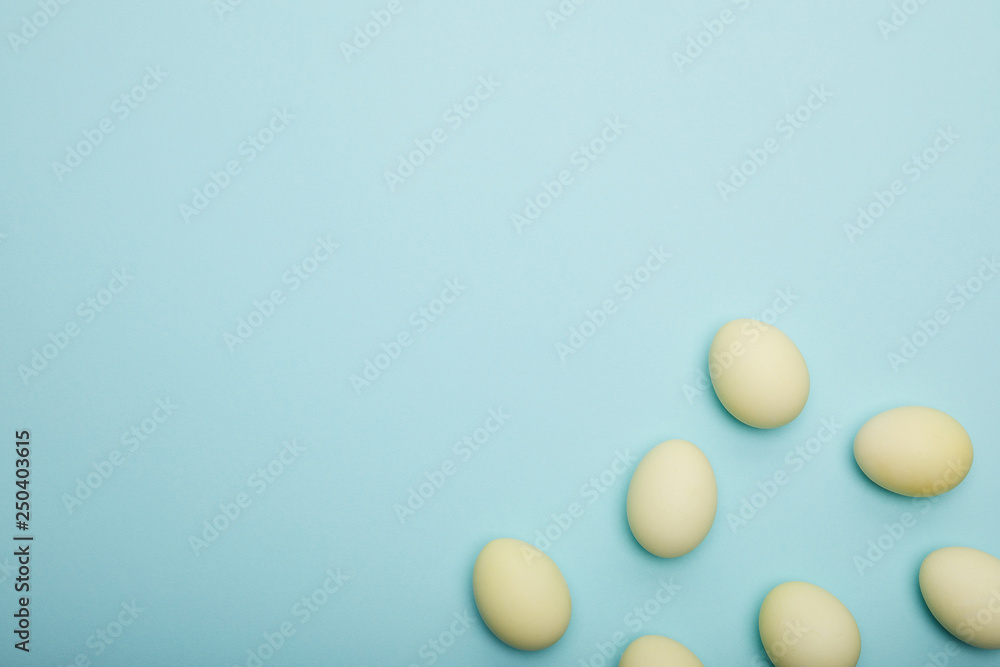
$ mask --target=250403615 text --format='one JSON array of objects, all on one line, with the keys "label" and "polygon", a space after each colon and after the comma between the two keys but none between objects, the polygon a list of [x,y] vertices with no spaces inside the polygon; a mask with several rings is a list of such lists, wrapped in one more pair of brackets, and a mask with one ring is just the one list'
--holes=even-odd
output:
[{"label": "250403615 text", "polygon": [[14,585],[14,590],[19,596],[16,600],[14,635],[20,641],[15,641],[14,648],[29,653],[30,631],[30,615],[28,594],[30,590],[30,548],[33,538],[25,533],[29,529],[30,513],[30,493],[29,489],[30,473],[30,433],[26,430],[15,432],[15,526],[20,533],[15,533],[13,554],[17,564],[17,574]]}]

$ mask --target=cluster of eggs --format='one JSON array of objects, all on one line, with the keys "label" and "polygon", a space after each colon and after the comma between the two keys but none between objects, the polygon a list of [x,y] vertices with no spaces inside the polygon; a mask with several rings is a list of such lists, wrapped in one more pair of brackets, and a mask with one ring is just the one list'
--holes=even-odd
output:
[{"label": "cluster of eggs", "polygon": [[[487,543],[474,564],[473,594],[484,623],[499,639],[514,648],[531,651],[546,648],[560,639],[569,625],[572,604],[568,586],[555,561],[534,546],[518,539],[502,538]],[[726,323],[714,336],[709,355],[710,377],[721,404],[737,419],[750,426],[767,429],[783,426],[798,417],[809,395],[809,372],[799,349],[782,331],[756,320],[742,319]],[[856,435],[853,452],[860,469],[877,485],[903,496],[924,497],[943,494],[963,481],[973,461],[970,436],[954,418],[930,407],[908,406],[885,411],[866,422]],[[627,520],[637,542],[651,554],[671,559],[689,553],[703,541],[713,524],[717,507],[717,487],[712,467],[703,452],[691,442],[675,439],[657,445],[637,464],[627,492]],[[775,586],[765,597],[759,611],[759,635],[767,655],[777,667],[802,667],[816,665],[854,667],[861,654],[861,631],[849,610],[835,595],[811,583],[792,581]],[[971,547],[946,547],[928,554],[919,570],[919,586],[929,610],[945,629],[962,641],[979,648],[1000,649],[1000,559]],[[633,641],[623,653],[618,667],[703,666],[697,656],[675,639],[648,634]]]}]

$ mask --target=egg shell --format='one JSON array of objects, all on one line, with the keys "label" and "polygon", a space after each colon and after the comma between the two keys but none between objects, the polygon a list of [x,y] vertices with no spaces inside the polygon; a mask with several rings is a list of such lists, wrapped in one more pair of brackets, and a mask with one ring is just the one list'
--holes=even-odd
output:
[{"label": "egg shell", "polygon": [[517,649],[532,651],[546,648],[560,639],[569,625],[572,606],[568,586],[559,568],[550,557],[529,543],[511,538],[500,538],[489,542],[482,550],[476,560],[473,573],[473,591],[476,604],[486,626],[503,642]]},{"label": "egg shell", "polygon": [[761,606],[759,617],[759,633],[766,653],[776,667],[854,667],[859,660],[861,648],[860,631],[851,613],[841,601],[823,588],[806,582],[793,581],[778,585],[768,593]]},{"label": "egg shell", "polygon": [[792,340],[776,327],[751,319],[737,319],[727,323],[718,330],[711,344],[709,355],[709,372],[713,387],[722,405],[736,418],[746,424],[757,428],[768,429],[780,427],[792,421],[801,413],[808,399],[810,384],[808,369],[802,354]]},{"label": "egg shell", "polygon": [[946,547],[933,552],[924,559],[919,571],[919,586],[925,602],[931,613],[946,630],[963,642],[982,649],[1000,649],[1000,559],[980,550],[967,547]]},{"label": "egg shell", "polygon": [[698,447],[684,440],[674,439],[661,443],[649,451],[637,465],[630,482],[626,501],[628,522],[633,534],[641,546],[654,555],[669,558],[681,556],[691,551],[704,540],[712,526],[716,513],[718,497],[715,475],[707,458]]},{"label": "egg shell", "polygon": [[940,495],[954,488],[966,478],[973,461],[973,449],[970,437],[958,421],[942,411],[927,407],[905,406],[884,411],[868,420],[857,433],[854,443],[854,454],[859,467],[872,481],[886,489],[905,496],[924,497]]},{"label": "egg shell", "polygon": [[704,667],[702,663],[697,656],[682,644],[672,639],[657,635],[646,635],[636,639],[627,647],[620,660],[618,667]]}]

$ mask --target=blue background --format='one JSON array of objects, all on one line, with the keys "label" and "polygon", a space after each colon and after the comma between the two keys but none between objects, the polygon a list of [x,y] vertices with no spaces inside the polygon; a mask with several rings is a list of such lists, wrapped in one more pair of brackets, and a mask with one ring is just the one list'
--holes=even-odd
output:
[{"label": "blue background", "polygon": [[[773,585],[798,578],[825,587],[846,604],[862,629],[862,665],[921,665],[954,644],[922,604],[915,577],[923,556],[942,545],[970,545],[1000,556],[997,381],[1000,280],[989,281],[959,309],[954,291],[999,251],[1000,5],[966,1],[925,3],[895,32],[879,30],[894,12],[891,2],[584,2],[566,21],[550,22],[557,3],[403,2],[389,25],[348,60],[341,48],[388,3],[246,2],[223,14],[210,2],[69,3],[24,42],[11,41],[40,5],[17,0],[3,6],[0,51],[0,275],[3,504],[13,523],[14,430],[32,431],[32,637],[30,657],[12,649],[13,576],[4,570],[1,663],[68,665],[81,654],[95,665],[238,665],[285,621],[296,630],[265,665],[431,665],[600,665],[599,643],[657,632],[682,641],[708,665],[766,665],[755,625],[760,602]],[[504,535],[532,541],[575,501],[584,512],[546,548],[568,580],[575,608],[568,632],[549,650],[525,654],[504,646],[480,623],[471,594],[471,565],[485,542]],[[774,322],[796,342],[809,364],[813,393],[798,420],[773,432],[744,427],[697,385],[715,329],[731,318],[766,316],[780,289],[795,298]],[[712,532],[693,553],[672,561],[642,551],[628,530],[624,504],[631,468],[595,497],[584,485],[610,467],[618,450],[639,457],[659,442],[679,436],[703,448],[719,481],[719,509]],[[850,449],[856,429],[881,410],[910,403],[937,407],[956,417],[971,434],[977,458],[964,484],[936,501],[919,504],[878,488],[859,472]],[[180,209],[268,123],[276,108],[294,116],[200,213],[185,220]],[[179,408],[78,506],[65,500],[166,397]],[[716,184],[772,136],[780,147],[736,193],[723,199]],[[844,228],[897,178],[907,187],[880,220],[852,241]],[[438,127],[447,139],[394,191],[384,175]],[[610,297],[618,309],[580,349],[561,358],[556,346]],[[276,288],[286,299],[248,339],[230,349],[224,337]],[[734,530],[727,518],[779,469],[791,478],[750,520]],[[532,224],[518,228],[512,218],[564,169],[574,180]],[[196,553],[189,540],[242,492],[253,501],[216,539]],[[296,291],[282,277],[327,236],[340,246]],[[447,461],[455,472],[403,523],[394,508]],[[356,389],[350,380],[404,331],[412,340],[371,385]],[[915,182],[903,166],[949,127],[960,138]],[[249,481],[292,438],[306,450],[259,494]],[[76,308],[123,269],[135,278],[90,322]],[[917,520],[870,569],[855,563],[904,511]],[[615,117],[627,127],[584,172],[572,156]],[[452,448],[501,407],[510,419],[466,461]],[[615,286],[644,263],[652,246],[673,255],[629,300]],[[810,461],[796,470],[785,456],[813,436],[825,418],[844,425]],[[106,117],[114,130],[68,175],[53,168]],[[338,569],[349,578],[304,624],[292,609]],[[727,8],[733,18],[693,62],[679,68],[674,57]],[[455,279],[466,289],[425,331],[410,318]],[[833,94],[790,138],[775,126],[807,100],[814,85]],[[940,308],[949,318],[905,365],[888,360]],[[500,84],[457,128],[443,114],[475,91],[480,76]],[[147,66],[167,74],[124,119],[111,105],[142,82]],[[69,321],[81,329],[36,376],[22,371]],[[663,579],[681,591],[633,632],[626,617],[654,596]],[[110,646],[92,639],[132,601],[144,611]],[[476,621],[442,653],[430,648],[464,611]],[[961,644],[950,665],[996,665],[997,655]]]}]

